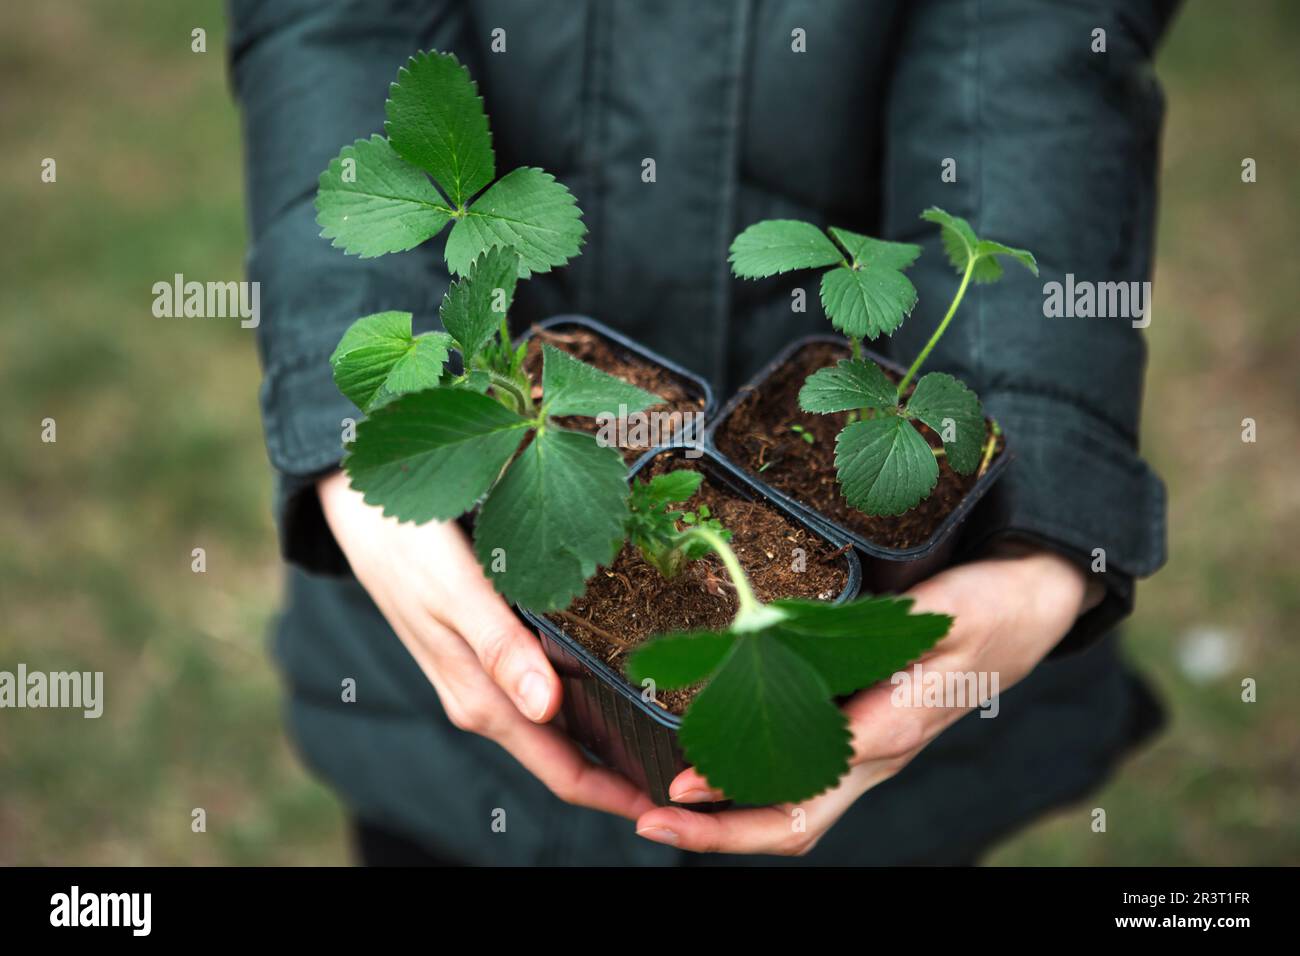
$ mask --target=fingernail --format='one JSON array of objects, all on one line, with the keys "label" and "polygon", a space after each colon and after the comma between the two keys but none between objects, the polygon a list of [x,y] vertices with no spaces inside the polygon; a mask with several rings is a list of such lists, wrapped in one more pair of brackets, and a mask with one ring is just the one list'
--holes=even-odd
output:
[{"label": "fingernail", "polygon": [[518,687],[518,694],[521,709],[531,720],[538,721],[543,718],[548,708],[550,696],[549,683],[543,675],[536,671],[528,671],[521,680]]},{"label": "fingernail", "polygon": [[722,798],[709,788],[692,788],[677,794],[669,792],[670,801],[677,803],[696,803],[715,802]]},{"label": "fingernail", "polygon": [[657,826],[654,826],[636,830],[637,835],[654,842],[660,843],[672,846],[676,846],[679,841],[679,837],[677,833],[669,828]]}]

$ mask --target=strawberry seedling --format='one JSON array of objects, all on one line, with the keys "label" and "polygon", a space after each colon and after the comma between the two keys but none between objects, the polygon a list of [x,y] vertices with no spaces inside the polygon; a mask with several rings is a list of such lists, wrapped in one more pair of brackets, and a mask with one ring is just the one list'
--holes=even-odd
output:
[{"label": "strawberry seedling", "polygon": [[[505,320],[519,279],[560,266],[579,253],[585,228],[569,190],[544,171],[523,167],[497,180],[487,117],[468,72],[448,54],[424,53],[412,58],[390,89],[385,137],[375,136],[344,148],[321,175],[315,204],[323,235],[352,255],[373,256],[410,249],[453,224],[444,249],[449,271],[456,276],[440,306],[443,331],[412,336],[410,312],[383,312],[356,320],[330,357],[337,385],[366,415],[343,462],[354,486],[388,515],[414,522],[453,519],[479,506],[474,532],[475,553],[498,589],[511,601],[540,610],[563,608],[599,566],[612,560],[623,540],[629,513],[626,467],[616,448],[600,446],[592,435],[557,427],[555,418],[641,410],[660,399],[545,344],[540,382],[532,382],[523,369],[523,349],[512,346]],[[461,372],[447,370],[453,350],[459,353]],[[540,405],[532,396],[540,384]]]},{"label": "strawberry seedling", "polygon": [[739,610],[726,630],[677,633],[656,638],[638,649],[629,660],[628,675],[635,682],[661,689],[683,688],[706,682],[686,711],[678,736],[687,759],[715,786],[732,799],[747,804],[793,803],[831,788],[848,769],[851,753],[848,720],[834,700],[884,679],[924,653],[948,631],[952,618],[936,614],[912,614],[910,598],[873,597],[838,605],[795,599],[762,603],[755,596],[738,559],[725,537],[711,528],[695,528],[685,533],[718,553],[735,587]]},{"label": "strawberry seedling", "polygon": [[717,533],[725,540],[730,540],[730,534],[704,503],[695,511],[670,510],[670,504],[687,501],[696,493],[704,477],[700,473],[687,470],[678,470],[658,475],[649,480],[635,479],[632,486],[630,512],[627,528],[629,541],[636,546],[644,559],[668,579],[676,577],[687,562],[703,557],[713,549],[702,537],[691,533],[692,529],[706,528]]},{"label": "strawberry seedling", "polygon": [[922,252],[918,245],[880,240],[832,227],[826,233],[806,222],[773,219],[753,225],[738,235],[731,247],[732,272],[743,278],[760,278],[804,268],[824,268],[819,297],[832,325],[847,337],[853,357],[811,374],[799,394],[800,408],[811,413],[849,413],[850,420],[837,436],[835,461],[841,490],[848,503],[871,515],[897,515],[908,511],[931,493],[940,475],[935,453],[916,425],[917,421],[933,430],[943,443],[943,453],[957,474],[970,475],[992,454],[994,437],[987,440],[983,409],[977,395],[952,375],[935,371],[916,379],[918,372],[954,318],[970,284],[990,283],[1002,277],[1002,257],[1015,259],[1036,275],[1037,263],[1030,252],[978,237],[966,221],[933,207],[920,217],[941,227],[944,249],[962,279],[947,311],[932,336],[901,379],[894,383],[877,364],[862,358],[862,340],[892,334],[916,306],[917,292],[904,273]]},{"label": "strawberry seedling", "polygon": [[[411,59],[389,92],[385,132],[345,147],[320,177],[316,206],[323,236],[348,253],[368,257],[409,250],[451,226],[443,254],[453,280],[440,305],[443,331],[413,335],[411,312],[387,311],[357,319],[330,358],[337,387],[365,413],[342,464],[365,500],[402,521],[450,520],[477,508],[473,548],[485,571],[506,598],[537,611],[562,611],[628,539],[669,579],[688,562],[716,550],[735,586],[739,609],[726,631],[658,638],[635,653],[632,673],[651,677],[666,689],[708,681],[682,720],[682,746],[708,778],[738,800],[759,803],[799,799],[831,786],[848,768],[848,724],[833,699],[881,679],[920,654],[946,632],[950,620],[939,615],[909,615],[910,601],[882,597],[836,606],[798,600],[758,602],[719,522],[703,506],[692,512],[668,508],[695,495],[701,475],[675,471],[629,487],[623,456],[588,433],[560,428],[556,419],[640,411],[661,399],[543,342],[540,382],[526,373],[523,351],[509,340],[506,318],[519,280],[560,266],[579,253],[585,229],[572,194],[543,170],[522,167],[497,180],[487,116],[469,73],[450,55],[426,52]],[[859,338],[881,322],[873,306],[854,318]],[[831,292],[844,298],[858,280],[836,278]]]}]

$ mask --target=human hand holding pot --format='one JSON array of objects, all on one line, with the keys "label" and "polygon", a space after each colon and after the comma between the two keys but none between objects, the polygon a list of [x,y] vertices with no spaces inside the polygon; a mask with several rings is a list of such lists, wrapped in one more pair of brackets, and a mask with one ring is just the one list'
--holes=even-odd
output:
[{"label": "human hand holding pot", "polygon": [[559,710],[562,688],[537,639],[520,622],[485,577],[461,528],[453,522],[401,523],[364,502],[362,494],[349,487],[347,475],[339,471],[319,481],[317,491],[326,520],[355,575],[435,689],[450,721],[459,728],[494,740],[565,802],[635,818],[654,804],[627,780],[586,760],[566,736],[546,724]]},{"label": "human hand holding pot", "polygon": [[[1046,656],[1099,594],[1090,591],[1083,571],[1060,556],[1044,550],[1018,549],[944,571],[910,590],[917,611],[941,612],[955,618],[951,631],[920,663],[923,671],[997,674],[999,693],[1020,681]],[[896,703],[896,685],[884,682],[855,694],[843,707],[851,723],[853,754],[850,771],[835,788],[798,805],[787,804],[706,814],[673,807],[656,807],[637,819],[637,833],[647,839],[699,852],[792,855],[806,854],[862,794],[901,771],[924,747],[979,702],[966,700],[966,706],[913,706]],[[711,802],[726,798],[692,768],[677,776],[669,790],[672,800],[684,804]]]}]

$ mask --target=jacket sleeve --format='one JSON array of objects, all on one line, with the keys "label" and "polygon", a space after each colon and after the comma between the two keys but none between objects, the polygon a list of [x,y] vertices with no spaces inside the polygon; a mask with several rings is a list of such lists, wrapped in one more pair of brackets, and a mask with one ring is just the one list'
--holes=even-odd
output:
[{"label": "jacket sleeve", "polygon": [[[1030,249],[1039,260],[1040,278],[1009,261],[999,284],[973,287],[926,368],[947,370],[971,384],[1005,432],[1015,458],[967,535],[972,547],[1005,535],[1046,544],[1091,571],[1100,548],[1105,558],[1104,602],[1079,621],[1057,652],[1082,646],[1132,612],[1134,577],[1152,574],[1165,561],[1165,496],[1163,484],[1136,453],[1146,344],[1129,318],[1045,318],[1045,284],[1055,281],[1142,282],[1151,279],[1159,136],[1164,102],[1151,65],[1154,52],[1177,4],[1158,0],[1119,0],[1059,3],[1037,0],[943,0],[915,4],[903,35],[887,108],[884,234],[925,244],[926,252],[910,273],[919,291],[919,308],[889,344],[895,358],[910,362],[933,332],[959,282],[943,254],[936,228],[915,218],[931,204],[968,219],[979,236]],[[942,181],[943,163],[954,159],[956,182]],[[1093,52],[1097,30],[1104,30],[1105,52]]]},{"label": "jacket sleeve", "polygon": [[320,237],[313,203],[319,174],[344,145],[382,130],[387,89],[408,56],[424,48],[454,49],[464,26],[460,5],[432,0],[363,0],[323,3],[318,0],[231,0],[228,68],[242,116],[250,245],[247,263],[248,280],[260,283],[261,316],[257,332],[263,375],[260,400],[267,451],[277,474],[275,508],[283,556],[309,570],[344,574],[348,566],[327,528],[314,491],[315,480],[339,464],[344,420],[361,414],[334,386],[327,358],[348,326],[359,316],[390,309],[413,312],[417,332],[430,326],[449,277],[433,243],[407,253],[366,260],[347,255]]}]

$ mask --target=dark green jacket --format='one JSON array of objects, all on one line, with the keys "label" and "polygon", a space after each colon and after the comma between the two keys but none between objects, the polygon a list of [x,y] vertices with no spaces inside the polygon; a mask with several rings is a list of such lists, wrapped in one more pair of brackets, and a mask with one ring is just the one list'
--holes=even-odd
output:
[{"label": "dark green jacket", "polygon": [[[439,239],[411,252],[363,262],[319,239],[312,203],[318,174],[343,145],[382,129],[384,97],[398,67],[417,49],[453,50],[472,70],[486,99],[501,169],[537,164],[554,173],[576,193],[590,231],[584,254],[567,268],[522,284],[513,320],[520,325],[561,311],[591,314],[709,377],[724,396],[791,338],[828,327],[818,307],[792,313],[789,291],[809,277],[746,284],[729,278],[726,247],[740,229],[764,217],[804,218],[927,246],[911,275],[921,295],[917,312],[883,348],[910,359],[932,331],[956,283],[919,211],[934,203],[969,219],[977,231],[1035,251],[1043,277],[1012,269],[999,285],[974,289],[931,363],[969,381],[1014,441],[1017,459],[968,537],[968,545],[1002,534],[1033,538],[1082,561],[1105,548],[1107,599],[1060,653],[1004,697],[998,719],[965,718],[895,779],[868,794],[804,862],[894,862],[964,858],[1028,817],[1089,790],[1151,723],[1149,700],[1120,664],[1113,638],[1087,639],[1131,609],[1133,578],[1153,572],[1164,560],[1164,488],[1135,452],[1145,352],[1142,334],[1123,319],[1043,318],[1044,283],[1052,280],[1139,281],[1150,277],[1162,101],[1150,61],[1173,7],[1161,0],[876,2],[728,0],[475,0],[232,2],[231,72],[244,117],[251,238],[249,277],[262,283],[263,412],[284,552],[294,567],[276,649],[290,691],[289,720],[305,757],[362,816],[476,862],[680,862],[680,853],[635,839],[627,822],[562,805],[494,745],[450,727],[433,691],[353,578],[323,523],[310,483],[339,460],[341,420],[357,412],[333,387],[327,357],[353,318],[389,308],[414,311],[418,327],[432,327],[447,280]],[[356,678],[357,703],[340,702],[341,681]],[[507,833],[491,832],[494,809],[507,810]],[[655,159],[656,182],[642,181],[643,159]],[[944,159],[956,160],[956,182],[941,179]],[[490,51],[495,29],[505,30],[506,51]],[[1092,52],[1096,28],[1105,29],[1106,52]]]}]

